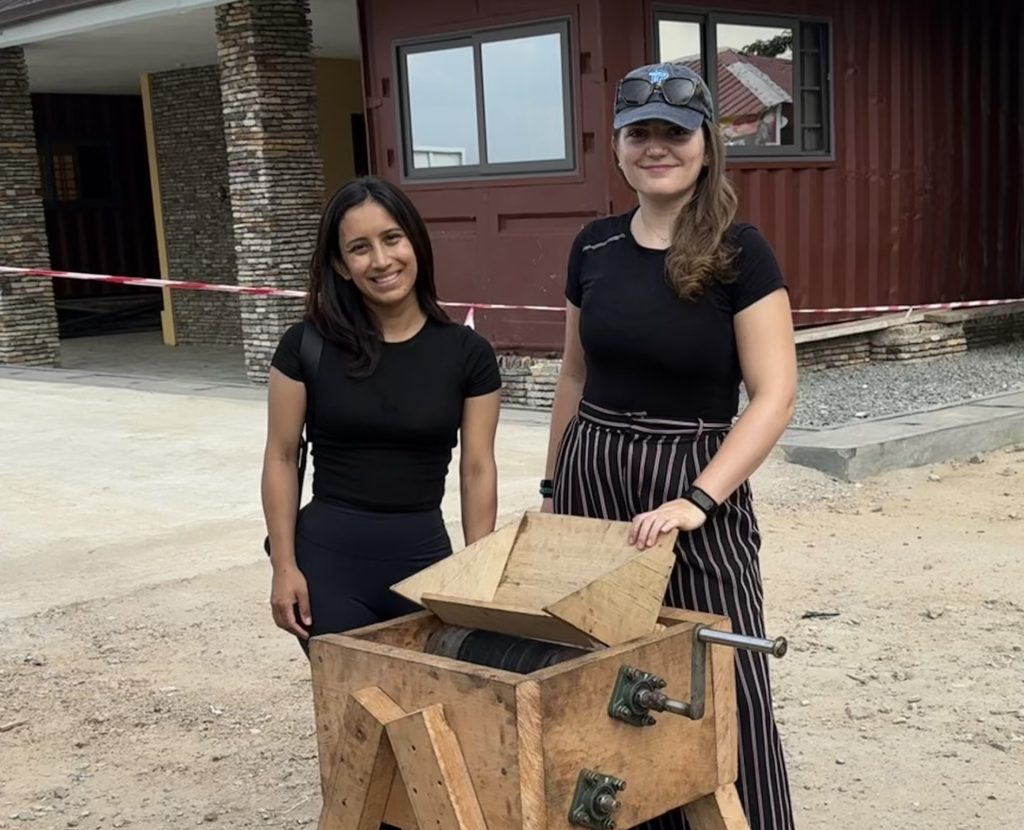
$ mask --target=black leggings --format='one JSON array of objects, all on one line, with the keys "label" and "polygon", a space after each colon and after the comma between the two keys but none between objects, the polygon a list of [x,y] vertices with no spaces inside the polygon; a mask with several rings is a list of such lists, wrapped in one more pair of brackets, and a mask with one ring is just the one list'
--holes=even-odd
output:
[{"label": "black leggings", "polygon": [[296,562],[307,581],[312,617],[311,636],[340,632],[395,618],[419,610],[418,606],[391,591],[390,586],[448,556],[452,549],[440,510],[414,513],[371,513],[314,499],[300,514],[296,534]]}]

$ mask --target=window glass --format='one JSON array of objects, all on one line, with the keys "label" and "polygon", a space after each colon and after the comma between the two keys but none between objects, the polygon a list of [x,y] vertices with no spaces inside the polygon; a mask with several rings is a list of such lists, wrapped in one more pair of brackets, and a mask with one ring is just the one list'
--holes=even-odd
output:
[{"label": "window glass", "polygon": [[662,19],[658,21],[659,60],[663,62],[684,62],[695,71],[703,75],[703,53],[701,39],[701,24],[697,22],[666,19]]},{"label": "window glass", "polygon": [[480,162],[473,49],[471,45],[453,48],[406,53],[406,76],[411,126],[413,168],[421,168],[475,165]]},{"label": "window glass", "polygon": [[484,42],[481,46],[487,157],[489,164],[558,160],[566,158],[565,108],[561,34],[550,33],[512,39]]},{"label": "window glass", "polygon": [[716,29],[717,57],[717,101],[719,122],[727,145],[734,146],[759,147],[794,145],[793,28],[718,23]]}]

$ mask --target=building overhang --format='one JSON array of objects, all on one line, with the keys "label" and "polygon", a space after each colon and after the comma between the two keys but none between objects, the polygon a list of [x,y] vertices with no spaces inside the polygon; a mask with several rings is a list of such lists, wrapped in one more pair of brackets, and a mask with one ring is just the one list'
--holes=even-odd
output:
[{"label": "building overhang", "polygon": [[[72,0],[41,0],[31,4],[0,6],[0,49],[18,46],[25,48],[31,91],[42,93],[110,94],[137,94],[142,74],[217,64],[215,8],[229,0],[122,0],[88,5]],[[313,50],[316,57],[357,59],[361,54],[356,0],[312,0]],[[2,21],[20,13],[22,17],[5,26]],[[34,15],[24,16],[35,6]]]}]

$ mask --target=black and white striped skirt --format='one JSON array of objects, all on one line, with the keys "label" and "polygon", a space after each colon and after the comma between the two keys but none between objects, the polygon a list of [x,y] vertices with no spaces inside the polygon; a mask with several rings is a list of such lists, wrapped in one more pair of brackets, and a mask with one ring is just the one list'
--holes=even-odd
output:
[{"label": "black and white striped skirt", "polygon": [[[558,513],[626,521],[679,497],[708,464],[729,431],[731,424],[651,419],[644,414],[613,411],[582,401],[576,416],[570,421],[560,447],[554,481],[554,511]],[[679,534],[675,549],[677,559],[666,593],[667,606],[729,616],[735,632],[764,638],[763,594],[758,555],[761,539],[753,508],[749,483],[743,483],[697,531]],[[767,655],[737,649],[736,657],[739,722],[739,778],[736,784],[752,830],[790,830],[794,827],[786,766],[772,708]],[[639,826],[646,830],[680,830],[688,826],[678,810]]]}]

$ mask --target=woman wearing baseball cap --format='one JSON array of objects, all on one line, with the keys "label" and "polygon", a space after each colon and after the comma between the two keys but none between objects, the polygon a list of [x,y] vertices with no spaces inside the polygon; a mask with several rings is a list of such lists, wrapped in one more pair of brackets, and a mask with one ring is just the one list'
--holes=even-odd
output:
[{"label": "woman wearing baseball cap", "polygon": [[[671,606],[730,616],[735,632],[765,637],[759,556],[760,538],[748,479],[769,454],[793,415],[797,383],[795,345],[787,287],[772,249],[755,227],[736,221],[737,198],[725,174],[725,147],[715,121],[710,93],[702,78],[682,63],[665,63],[633,69],[617,84],[612,148],[623,177],[636,193],[638,205],[623,214],[593,221],[578,234],[568,259],[566,344],[552,418],[546,477],[540,486],[546,511],[631,521],[631,543],[647,548],[663,533],[676,534],[676,561],[665,599]],[[773,714],[767,656],[740,649],[736,654],[740,769],[737,785],[752,830],[789,830],[793,825],[786,765]],[[686,827],[681,810],[642,825],[653,830]],[[740,382],[745,386],[750,402],[737,419]]]}]

